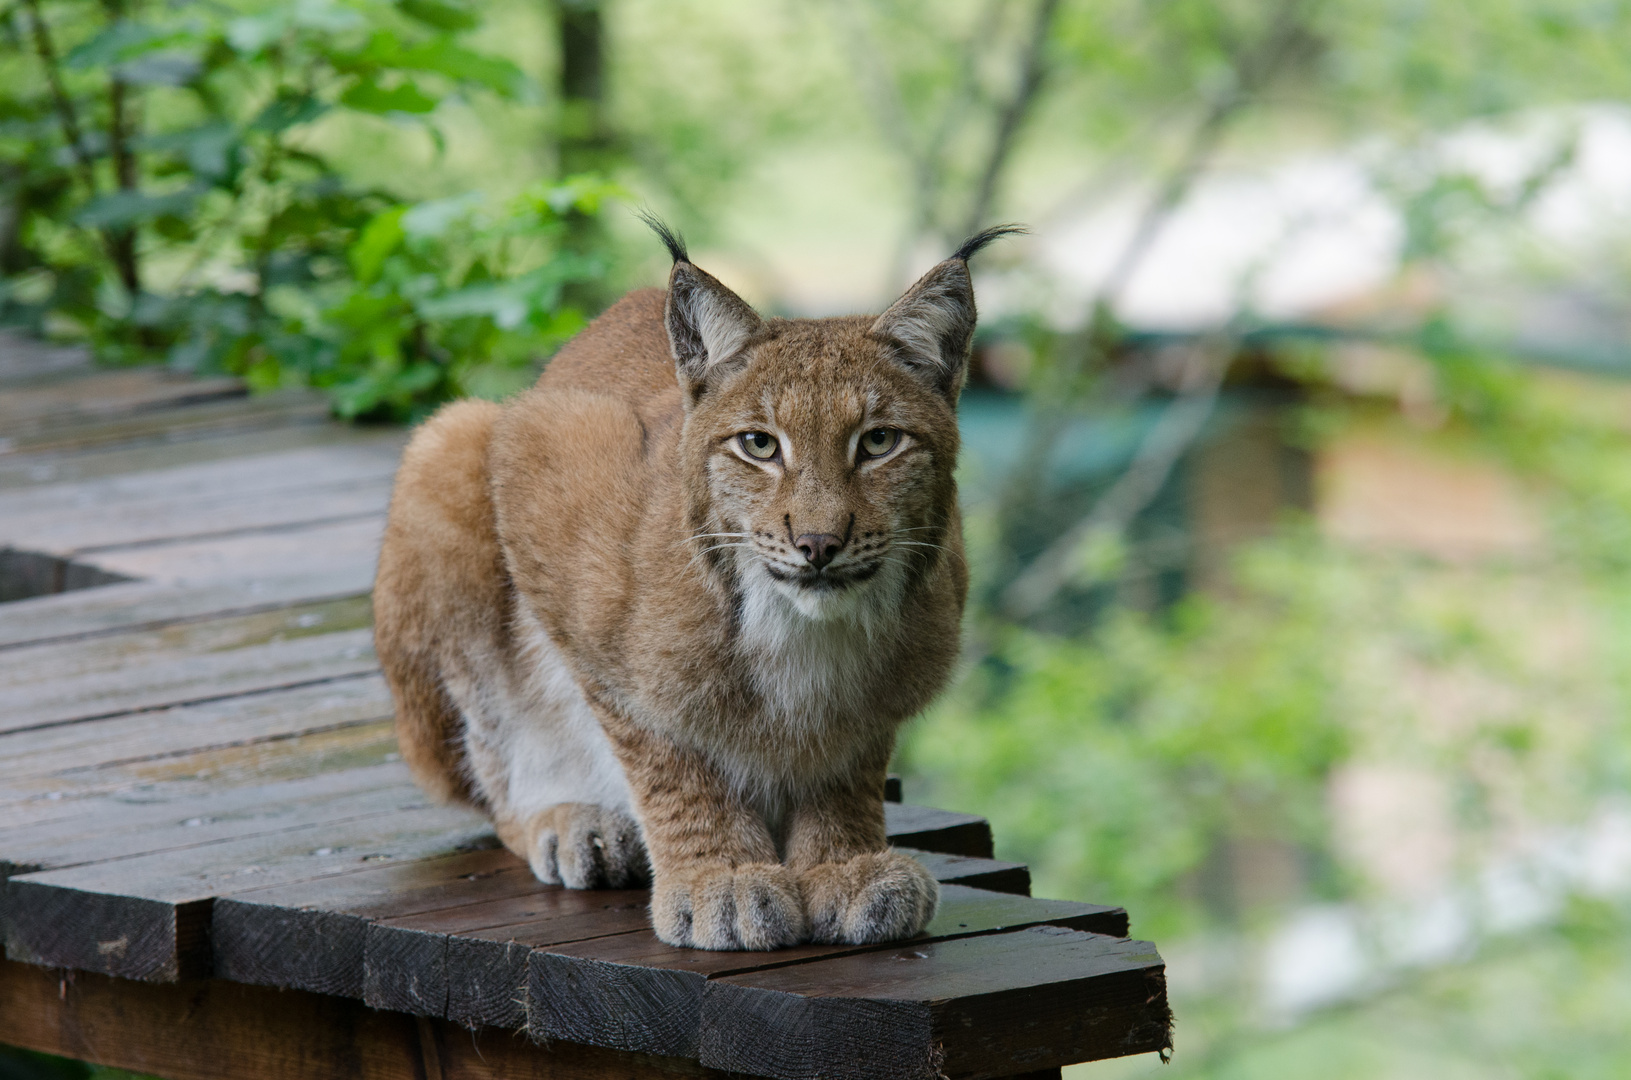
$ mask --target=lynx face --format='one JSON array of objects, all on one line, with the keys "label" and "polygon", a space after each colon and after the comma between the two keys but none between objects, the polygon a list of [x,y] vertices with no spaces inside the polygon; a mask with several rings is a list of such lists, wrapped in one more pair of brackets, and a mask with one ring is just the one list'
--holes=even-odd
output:
[{"label": "lynx face", "polygon": [[689,533],[697,555],[715,569],[733,568],[751,601],[768,592],[789,601],[805,616],[818,619],[883,610],[915,577],[936,567],[957,508],[953,474],[958,446],[955,406],[966,368],[976,316],[966,257],[1005,230],[989,230],[924,276],[881,316],[768,322],[717,280],[693,265],[676,237],[660,229],[675,258],[664,316],[686,407],[681,446]]},{"label": "lynx face", "polygon": [[808,617],[822,618],[884,603],[942,555],[947,523],[955,502],[954,467],[959,439],[951,400],[898,358],[896,347],[868,334],[869,318],[792,323],[773,321],[762,328],[741,364],[704,390],[687,419],[688,441],[705,455],[706,509],[702,550],[728,558],[747,590],[772,589]]}]

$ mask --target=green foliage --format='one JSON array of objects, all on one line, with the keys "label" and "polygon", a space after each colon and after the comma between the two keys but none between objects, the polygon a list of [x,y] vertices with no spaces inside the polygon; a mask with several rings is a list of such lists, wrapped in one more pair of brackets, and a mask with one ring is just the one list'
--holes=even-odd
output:
[{"label": "green foliage", "polygon": [[1325,847],[1324,780],[1347,749],[1340,668],[1343,630],[1337,618],[1358,586],[1352,568],[1322,560],[1316,543],[1304,537],[1260,552],[1243,569],[1243,593],[1228,604],[1193,598],[1165,621],[1124,609],[1083,640],[1010,631],[965,687],[914,729],[902,760],[952,805],[977,806],[992,816],[1006,853],[1035,861],[1043,894],[1112,897],[1138,913],[1140,933],[1160,935],[1201,928],[1209,915],[1178,887],[1195,876],[1214,852],[1229,842],[1275,843],[1314,853]]},{"label": "green foliage", "polygon": [[612,189],[590,177],[533,191],[496,214],[473,203],[406,205],[389,191],[354,185],[323,146],[356,124],[412,125],[442,143],[435,116],[444,103],[484,97],[507,100],[531,91],[519,67],[460,40],[481,23],[476,8],[446,0],[322,0],[233,6],[60,2],[13,5],[0,18],[9,48],[0,57],[0,196],[13,211],[0,242],[0,318],[43,333],[87,339],[105,359],[122,362],[161,359],[183,369],[244,373],[260,387],[306,382],[330,388],[342,415],[407,417],[459,392],[502,393],[582,319],[561,302],[560,285],[601,274],[598,260],[562,255],[557,235],[568,216],[593,214]]}]

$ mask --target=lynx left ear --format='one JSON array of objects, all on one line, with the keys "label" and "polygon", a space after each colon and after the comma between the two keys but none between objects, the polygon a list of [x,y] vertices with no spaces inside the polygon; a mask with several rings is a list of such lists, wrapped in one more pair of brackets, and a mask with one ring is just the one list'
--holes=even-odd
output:
[{"label": "lynx left ear", "polygon": [[934,267],[873,323],[868,334],[893,346],[898,360],[941,393],[955,399],[965,377],[977,315],[967,263],[974,253],[1001,236],[1026,231],[1020,226],[1007,225],[990,228],[967,240],[952,257]]},{"label": "lynx left ear", "polygon": [[665,308],[665,324],[681,385],[687,390],[687,400],[696,400],[710,378],[735,367],[744,346],[762,327],[762,321],[748,304],[712,276],[691,263],[682,239],[656,217],[645,213],[644,220],[663,240],[673,259]]}]

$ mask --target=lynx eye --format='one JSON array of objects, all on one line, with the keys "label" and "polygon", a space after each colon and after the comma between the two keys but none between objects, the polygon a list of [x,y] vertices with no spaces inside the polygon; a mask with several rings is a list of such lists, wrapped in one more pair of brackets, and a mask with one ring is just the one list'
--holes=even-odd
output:
[{"label": "lynx eye", "polygon": [[758,460],[770,460],[776,457],[779,451],[779,444],[775,437],[766,432],[745,432],[738,436],[739,442],[744,451],[751,457]]},{"label": "lynx eye", "polygon": [[882,427],[868,431],[862,435],[859,444],[862,457],[881,457],[893,450],[900,441],[901,433],[898,429]]}]

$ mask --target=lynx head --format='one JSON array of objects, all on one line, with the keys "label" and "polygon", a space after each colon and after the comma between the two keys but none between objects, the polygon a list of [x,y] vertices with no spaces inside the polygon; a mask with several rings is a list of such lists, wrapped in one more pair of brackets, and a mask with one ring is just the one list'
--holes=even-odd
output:
[{"label": "lynx head", "polygon": [[686,409],[681,449],[691,542],[710,568],[736,577],[749,601],[779,597],[808,618],[825,619],[893,607],[907,589],[955,557],[956,488],[953,475],[959,444],[955,407],[966,371],[977,314],[966,261],[981,247],[1018,227],[994,227],[968,240],[953,256],[930,270],[882,315],[815,319],[764,319],[723,284],[691,263],[683,244],[669,229],[652,221],[674,256],[664,317]]}]

